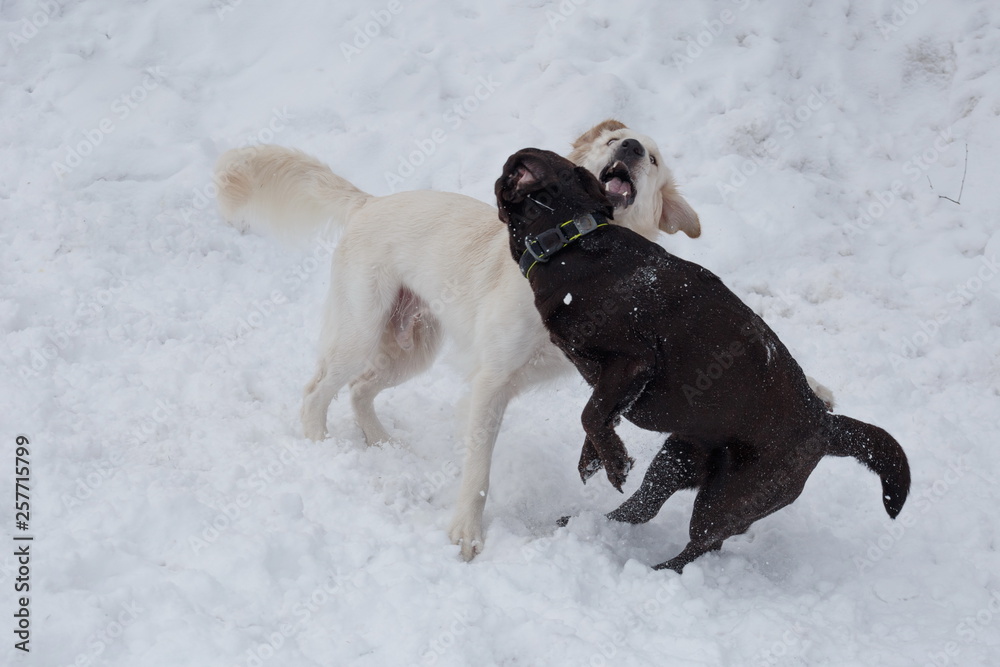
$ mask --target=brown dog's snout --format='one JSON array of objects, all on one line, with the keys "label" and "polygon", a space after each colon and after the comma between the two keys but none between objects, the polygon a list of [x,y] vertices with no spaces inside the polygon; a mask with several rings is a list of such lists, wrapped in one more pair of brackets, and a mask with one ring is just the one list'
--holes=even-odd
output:
[{"label": "brown dog's snout", "polygon": [[528,148],[519,151],[510,157],[504,167],[503,175],[497,181],[495,189],[499,201],[515,203],[522,202],[527,193],[533,192],[541,188],[540,182],[548,173],[548,167],[540,156],[540,149]]}]

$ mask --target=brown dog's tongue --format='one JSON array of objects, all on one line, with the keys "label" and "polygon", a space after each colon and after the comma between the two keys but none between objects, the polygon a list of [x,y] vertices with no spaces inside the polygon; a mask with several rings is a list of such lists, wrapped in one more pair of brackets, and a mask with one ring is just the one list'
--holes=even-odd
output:
[{"label": "brown dog's tongue", "polygon": [[605,183],[606,191],[616,194],[627,196],[631,193],[631,186],[626,182],[615,176]]}]

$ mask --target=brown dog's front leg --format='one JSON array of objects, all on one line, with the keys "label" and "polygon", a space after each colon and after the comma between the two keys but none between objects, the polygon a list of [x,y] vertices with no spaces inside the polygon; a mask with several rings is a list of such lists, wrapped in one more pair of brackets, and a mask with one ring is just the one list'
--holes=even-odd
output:
[{"label": "brown dog's front leg", "polygon": [[596,448],[590,439],[586,438],[582,449],[578,468],[581,478],[584,483],[598,471],[603,467],[603,462]]},{"label": "brown dog's front leg", "polygon": [[[652,369],[652,364],[643,359],[621,357],[604,367],[594,387],[593,393],[583,411],[581,421],[587,437],[581,458],[581,466],[585,465],[583,458],[588,454],[588,445],[593,447],[604,467],[610,482],[620,492],[634,461],[628,454],[626,447],[614,430],[623,411],[632,406],[642,393]],[[581,477],[585,471],[581,468]]]}]

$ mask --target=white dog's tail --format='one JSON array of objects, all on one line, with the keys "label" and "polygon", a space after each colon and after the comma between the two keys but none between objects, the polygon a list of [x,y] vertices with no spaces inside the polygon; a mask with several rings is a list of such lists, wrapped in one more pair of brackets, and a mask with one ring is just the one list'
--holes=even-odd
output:
[{"label": "white dog's tail", "polygon": [[215,182],[218,188],[218,202],[223,216],[231,223],[242,228],[259,224],[280,235],[299,237],[311,235],[328,223],[341,227],[347,224],[352,213],[365,204],[371,197],[331,171],[328,166],[301,151],[273,145],[262,145],[229,150],[220,157],[215,168]]}]

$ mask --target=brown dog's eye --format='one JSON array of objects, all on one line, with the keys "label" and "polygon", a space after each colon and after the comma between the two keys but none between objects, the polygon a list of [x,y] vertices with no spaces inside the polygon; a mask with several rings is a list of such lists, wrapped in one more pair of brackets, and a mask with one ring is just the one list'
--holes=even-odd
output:
[{"label": "brown dog's eye", "polygon": [[609,146],[610,146],[617,141],[619,140],[614,138],[608,141],[606,145]]},{"label": "brown dog's eye", "polygon": [[658,164],[658,162],[656,158],[651,153],[650,156],[650,160],[652,164],[652,165],[657,166]]}]

